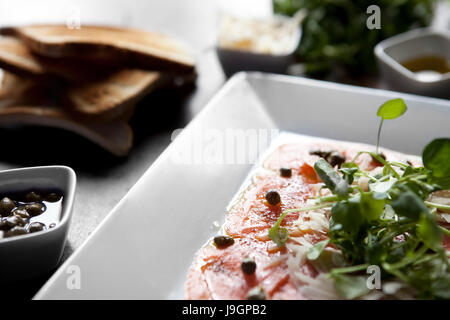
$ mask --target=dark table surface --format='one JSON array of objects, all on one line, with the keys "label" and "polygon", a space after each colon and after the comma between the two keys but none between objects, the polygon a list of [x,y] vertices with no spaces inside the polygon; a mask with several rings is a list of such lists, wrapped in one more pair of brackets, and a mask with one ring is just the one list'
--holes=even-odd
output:
[{"label": "dark table surface", "polygon": [[[67,243],[60,264],[72,254],[98,225],[160,154],[171,143],[171,135],[174,130],[186,126],[193,117],[199,112],[226,80],[216,56],[214,48],[216,29],[216,12],[214,1],[196,0],[183,1],[171,0],[160,0],[144,1],[132,0],[84,1],[62,1],[42,0],[38,5],[30,1],[17,0],[13,2],[0,0],[0,20],[3,25],[10,25],[37,22],[61,22],[74,12],[80,14],[81,22],[104,23],[148,29],[170,33],[186,41],[193,47],[196,56],[198,76],[195,87],[189,86],[179,90],[167,89],[158,91],[151,94],[138,104],[136,111],[130,122],[134,131],[134,145],[129,155],[122,158],[116,158],[85,139],[69,132],[56,129],[31,127],[0,129],[3,151],[0,156],[0,170],[26,166],[49,165],[57,164],[70,166],[76,171],[78,180],[74,211]],[[16,281],[0,291],[9,295],[13,292],[16,298],[31,298],[53,272],[38,278],[24,281]],[[330,80],[374,87],[385,87],[377,77],[353,78],[337,73],[325,80]]]}]

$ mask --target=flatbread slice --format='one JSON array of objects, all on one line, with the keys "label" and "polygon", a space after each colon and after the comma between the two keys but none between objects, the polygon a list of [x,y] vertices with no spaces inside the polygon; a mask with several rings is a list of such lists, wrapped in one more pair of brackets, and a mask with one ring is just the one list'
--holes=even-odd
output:
[{"label": "flatbread slice", "polygon": [[111,153],[117,156],[125,156],[131,148],[133,139],[133,134],[132,130],[127,122],[128,118],[120,118],[108,121],[100,121],[81,118],[66,110],[65,108],[52,104],[51,98],[39,95],[42,91],[38,84],[33,83],[15,76],[0,69],[0,125],[22,124],[44,126],[59,128],[74,132],[92,141]]},{"label": "flatbread slice", "polygon": [[153,90],[168,83],[171,79],[168,75],[164,75],[158,72],[154,72],[135,69],[123,69],[97,80],[68,87],[66,95],[69,107],[76,112],[84,115],[93,116],[100,116],[103,118],[111,119],[121,115],[127,111],[146,95]]},{"label": "flatbread slice", "polygon": [[135,69],[123,69],[91,76],[88,74],[99,70],[81,72],[70,64],[62,64],[61,59],[50,59],[54,61],[47,61],[31,53],[21,40],[13,37],[0,37],[0,66],[25,78],[30,77],[35,80],[55,83],[59,77],[73,80],[59,88],[64,104],[68,106],[75,112],[85,115],[111,119],[120,116],[128,110],[138,101],[155,88],[171,82],[172,76],[162,74],[158,72]]},{"label": "flatbread slice", "polygon": [[13,33],[20,37],[33,52],[46,57],[59,58],[80,57],[94,59],[100,61],[110,61],[131,67],[153,70],[169,71],[176,73],[192,73],[194,69],[194,60],[189,48],[185,44],[178,40],[168,36],[152,32],[133,29],[101,26],[83,26],[79,29],[70,29],[63,25],[33,25],[8,29],[8,33]]},{"label": "flatbread slice", "polygon": [[117,69],[101,63],[93,64],[92,62],[78,59],[56,59],[44,57],[33,54],[25,44],[18,38],[11,36],[0,36],[0,67],[7,70],[24,77],[29,77],[41,81],[58,81],[62,79],[72,82],[81,82],[99,78],[109,73],[113,72]]}]

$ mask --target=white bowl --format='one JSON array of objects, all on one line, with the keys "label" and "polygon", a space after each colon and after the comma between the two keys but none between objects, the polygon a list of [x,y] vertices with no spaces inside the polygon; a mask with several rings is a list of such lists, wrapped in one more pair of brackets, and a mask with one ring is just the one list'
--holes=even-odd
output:
[{"label": "white bowl", "polygon": [[450,31],[439,31],[428,28],[414,30],[392,37],[381,42],[374,49],[380,68],[382,75],[392,89],[422,95],[433,96],[443,98],[450,98],[450,73],[444,74],[433,81],[426,81],[416,74],[403,66],[401,62],[420,57],[432,55],[442,56],[450,61]]},{"label": "white bowl", "polygon": [[17,192],[34,189],[38,190],[47,189],[56,189],[61,191],[64,197],[62,202],[61,219],[59,223],[53,228],[44,231],[8,238],[0,239],[0,283],[4,282],[14,281],[16,276],[21,279],[33,277],[49,271],[55,268],[62,254],[69,227],[73,205],[76,182],[76,177],[75,173],[71,168],[63,166],[42,166],[8,170],[0,172],[0,194],[8,192]]}]

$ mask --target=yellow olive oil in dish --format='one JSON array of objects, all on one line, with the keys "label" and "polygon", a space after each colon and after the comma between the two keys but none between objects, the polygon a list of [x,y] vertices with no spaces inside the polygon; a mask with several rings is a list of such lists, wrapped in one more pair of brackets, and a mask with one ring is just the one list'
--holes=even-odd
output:
[{"label": "yellow olive oil in dish", "polygon": [[402,65],[406,68],[415,73],[419,76],[421,80],[428,81],[432,81],[437,80],[444,74],[450,72],[450,63],[446,58],[438,56],[422,56],[408,60],[402,62]]},{"label": "yellow olive oil in dish", "polygon": [[43,231],[55,227],[60,220],[61,216],[63,196],[61,192],[57,191],[48,192],[34,191],[24,192],[0,194],[0,239],[23,235],[31,233]]}]

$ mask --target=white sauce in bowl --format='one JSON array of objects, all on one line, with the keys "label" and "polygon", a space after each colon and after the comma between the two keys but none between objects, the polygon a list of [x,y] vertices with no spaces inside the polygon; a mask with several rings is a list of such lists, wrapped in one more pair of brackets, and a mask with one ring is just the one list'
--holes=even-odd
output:
[{"label": "white sauce in bowl", "polygon": [[299,28],[298,23],[295,19],[280,17],[275,17],[269,20],[262,20],[239,18],[233,17],[229,15],[224,15],[221,20],[219,27],[219,46],[226,49],[232,49],[246,51],[250,51],[255,53],[277,55],[283,55],[291,53],[297,47],[299,39]]}]

